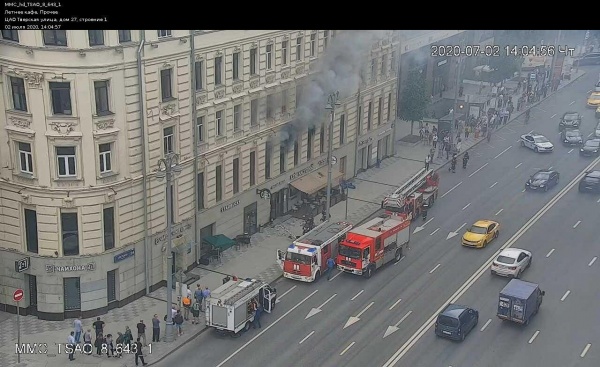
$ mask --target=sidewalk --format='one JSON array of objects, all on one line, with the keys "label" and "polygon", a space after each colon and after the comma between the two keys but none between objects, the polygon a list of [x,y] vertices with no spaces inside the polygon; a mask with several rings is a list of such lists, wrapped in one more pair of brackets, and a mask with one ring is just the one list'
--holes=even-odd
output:
[{"label": "sidewalk", "polygon": [[[196,288],[195,283],[213,290],[221,285],[226,274],[260,279],[266,282],[273,282],[281,276],[281,271],[276,262],[276,250],[286,248],[292,239],[301,234],[303,221],[287,216],[274,222],[271,227],[265,227],[262,232],[252,236],[251,245],[238,250],[232,248],[224,252],[222,262],[201,267],[192,270],[200,279],[191,285],[192,290]],[[421,143],[411,146],[397,144],[395,156],[383,160],[378,168],[372,168],[357,175],[354,181],[356,189],[349,190],[348,211],[348,221],[356,224],[378,210],[382,199],[424,166],[424,160],[432,146]],[[21,364],[16,364],[15,343],[17,339],[16,315],[0,313],[0,326],[3,331],[0,335],[0,367],[62,367],[69,364],[67,355],[57,353],[57,343],[66,343],[68,335],[72,328],[72,320],[58,321],[44,321],[31,316],[21,317],[21,343],[48,343],[48,354],[21,355]],[[124,332],[127,325],[136,337],[136,323],[143,319],[147,327],[146,337],[151,338],[151,319],[156,313],[161,321],[161,334],[165,334],[163,318],[166,311],[166,288],[162,288],[121,308],[112,310],[100,318],[105,322],[105,334],[110,333],[116,338],[117,332]],[[163,342],[152,343],[152,354],[145,348],[146,362],[151,365],[163,359],[207,329],[201,314],[199,325],[192,325],[189,320],[184,323],[184,334],[169,345]],[[122,359],[81,355],[77,355],[73,366],[113,367],[134,366],[134,355],[125,355]],[[341,202],[331,208],[332,221],[344,220],[346,202]],[[395,124],[397,140],[410,133],[410,123],[400,121]],[[483,141],[472,136],[462,140],[462,152]],[[430,167],[436,170],[450,161],[443,158],[434,158]],[[584,75],[581,69],[571,80],[561,82],[560,89]],[[84,319],[84,330],[90,328],[94,319]],[[520,118],[524,111],[514,112],[510,122]],[[376,184],[361,180],[367,180],[382,183]]]}]

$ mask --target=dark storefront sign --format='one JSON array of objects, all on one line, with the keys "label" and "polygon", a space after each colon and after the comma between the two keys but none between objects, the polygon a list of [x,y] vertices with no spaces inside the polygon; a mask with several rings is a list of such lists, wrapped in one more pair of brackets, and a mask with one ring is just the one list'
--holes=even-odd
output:
[{"label": "dark storefront sign", "polygon": [[220,211],[223,212],[224,212],[238,206],[240,204],[240,200],[239,199],[235,201],[222,207]]},{"label": "dark storefront sign", "polygon": [[124,260],[131,257],[135,256],[135,249],[131,249],[119,254],[118,254],[114,256],[114,263],[116,263]]},{"label": "dark storefront sign", "polygon": [[49,264],[46,265],[46,272],[49,273],[67,272],[90,271],[94,271],[96,268],[94,261],[90,263],[82,265],[78,265],[60,266]]},{"label": "dark storefront sign", "polygon": [[[282,179],[272,184],[266,189],[272,194],[277,191],[279,191],[282,187],[280,186],[286,185],[290,182],[302,177],[307,174],[327,164],[327,158],[323,158],[316,163],[310,163],[309,165],[290,174],[289,179]],[[260,193],[260,190],[257,192]]]}]

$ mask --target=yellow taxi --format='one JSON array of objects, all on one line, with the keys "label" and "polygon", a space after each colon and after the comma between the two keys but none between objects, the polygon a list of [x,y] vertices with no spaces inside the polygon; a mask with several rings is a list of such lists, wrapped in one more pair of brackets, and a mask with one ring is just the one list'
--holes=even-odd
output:
[{"label": "yellow taxi", "polygon": [[488,220],[479,220],[472,225],[465,233],[462,238],[462,245],[467,247],[482,248],[486,246],[490,242],[494,239],[498,237],[499,233],[499,223],[494,221]]},{"label": "yellow taxi", "polygon": [[587,101],[587,106],[591,108],[596,108],[600,107],[600,92],[592,92],[588,98]]}]

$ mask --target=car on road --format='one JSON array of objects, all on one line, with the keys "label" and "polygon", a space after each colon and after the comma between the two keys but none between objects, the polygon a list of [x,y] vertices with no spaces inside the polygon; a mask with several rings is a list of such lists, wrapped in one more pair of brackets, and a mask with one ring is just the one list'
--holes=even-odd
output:
[{"label": "car on road", "polygon": [[552,187],[556,186],[559,181],[559,172],[552,170],[547,169],[543,170],[539,170],[529,178],[525,185],[525,190],[539,190],[548,191]]},{"label": "car on road", "polygon": [[584,177],[580,180],[578,190],[579,188],[579,192],[587,192],[600,193],[600,170],[590,171],[586,172]]},{"label": "car on road", "polygon": [[580,149],[580,156],[590,157],[599,155],[600,147],[600,138],[596,138],[592,139],[588,139]]},{"label": "car on road", "polygon": [[599,92],[600,92],[600,79],[596,84],[594,90],[594,91]]},{"label": "car on road", "polygon": [[600,63],[600,52],[591,52],[573,61],[573,66],[580,66],[595,65],[599,65]]},{"label": "car on road", "polygon": [[564,129],[561,133],[561,140],[564,146],[581,146],[583,143],[583,136],[579,130],[577,129]]},{"label": "car on road", "polygon": [[588,98],[587,101],[587,107],[592,108],[598,108],[600,105],[600,92],[592,92]]},{"label": "car on road", "polygon": [[[595,129],[594,135],[596,136],[594,137],[600,138],[600,122],[599,122]],[[598,113],[600,113],[600,106],[597,112]]]},{"label": "car on road", "polygon": [[519,278],[525,269],[530,267],[532,260],[532,253],[528,251],[516,248],[509,248],[502,251],[493,261],[491,267],[491,274],[495,275]]},{"label": "car on road", "polygon": [[479,220],[474,223],[465,233],[462,238],[462,245],[467,247],[482,248],[486,246],[490,242],[494,239],[498,237],[499,233],[499,223],[494,221],[488,220]]},{"label": "car on road", "polygon": [[565,112],[561,118],[559,124],[559,131],[562,131],[567,128],[577,128],[581,125],[582,119],[582,115],[577,112],[568,111],[570,112]]},{"label": "car on road", "polygon": [[531,149],[535,151],[536,153],[541,152],[552,152],[554,147],[553,144],[544,136],[533,132],[531,133],[525,134],[521,136],[520,144],[522,147],[526,147]]},{"label": "car on road", "polygon": [[477,310],[462,305],[454,304],[449,304],[438,316],[435,323],[435,334],[440,337],[463,341],[468,333],[472,331],[478,323],[479,313]]}]

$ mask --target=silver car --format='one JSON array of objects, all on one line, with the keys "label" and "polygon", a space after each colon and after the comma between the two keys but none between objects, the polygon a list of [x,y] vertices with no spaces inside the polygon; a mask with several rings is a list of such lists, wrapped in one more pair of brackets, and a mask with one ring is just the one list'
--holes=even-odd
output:
[{"label": "silver car", "polygon": [[535,151],[536,153],[541,152],[552,152],[554,147],[552,143],[544,136],[539,134],[533,133],[529,133],[521,136],[520,144],[522,147],[526,147]]},{"label": "silver car", "polygon": [[502,251],[492,263],[491,268],[491,273],[495,275],[519,278],[525,269],[526,269],[531,265],[532,259],[532,253],[525,250],[514,248],[509,248]]}]

